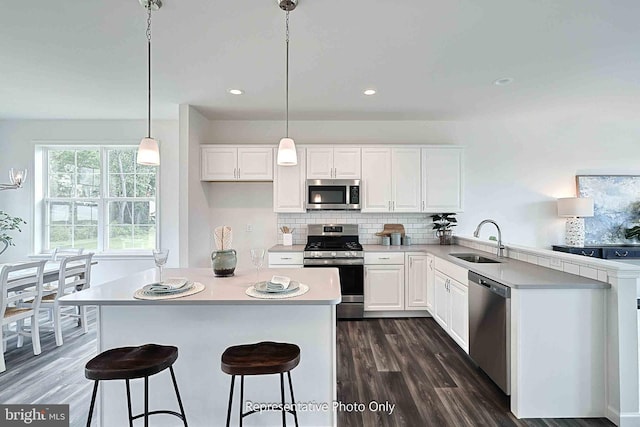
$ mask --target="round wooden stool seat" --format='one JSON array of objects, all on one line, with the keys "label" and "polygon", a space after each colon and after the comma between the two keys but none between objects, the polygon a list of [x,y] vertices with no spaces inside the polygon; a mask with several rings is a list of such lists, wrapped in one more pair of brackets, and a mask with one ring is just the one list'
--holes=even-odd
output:
[{"label": "round wooden stool seat", "polygon": [[262,342],[254,344],[242,345],[229,347],[223,353],[221,359],[221,368],[223,372],[232,375],[260,375],[284,373],[290,371],[298,365],[300,360],[300,349],[296,344],[269,342]]},{"label": "round wooden stool seat", "polygon": [[148,344],[137,347],[126,347],[110,349],[98,355],[89,361],[85,367],[85,377],[92,380],[121,380],[148,377],[158,373],[170,367],[177,360],[178,354],[178,348],[173,346],[163,346],[155,344]]}]

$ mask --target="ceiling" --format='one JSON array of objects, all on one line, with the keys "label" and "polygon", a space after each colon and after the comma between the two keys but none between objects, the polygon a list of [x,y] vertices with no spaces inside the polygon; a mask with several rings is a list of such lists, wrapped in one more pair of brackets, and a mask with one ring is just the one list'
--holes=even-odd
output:
[{"label": "ceiling", "polygon": [[[538,110],[595,108],[637,112],[640,99],[640,3],[636,0],[451,0],[447,1],[421,0],[387,1],[375,0],[302,0],[291,16],[290,112],[291,120],[456,120]],[[0,13],[0,118],[107,119],[137,119],[146,118],[146,13],[137,0],[83,1],[76,0],[38,1],[14,1]],[[284,13],[273,0],[164,0],[164,7],[153,15],[153,118],[177,118],[177,104],[192,104],[210,119],[262,120],[284,119],[285,83]],[[511,85],[497,86],[492,82],[505,76],[515,79]],[[364,88],[377,88],[377,96],[363,96]],[[231,87],[246,91],[241,97],[227,93]]]}]

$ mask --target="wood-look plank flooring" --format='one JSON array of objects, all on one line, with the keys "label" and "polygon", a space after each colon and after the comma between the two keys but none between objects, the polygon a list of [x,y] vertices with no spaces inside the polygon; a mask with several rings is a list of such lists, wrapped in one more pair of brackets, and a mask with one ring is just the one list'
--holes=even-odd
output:
[{"label": "wood-look plank flooring", "polygon": [[435,426],[439,427],[490,426],[570,427],[577,426],[614,426],[608,419],[535,419],[517,420],[509,410],[509,400],[487,376],[474,366],[468,357],[431,317],[414,319],[370,319],[358,321],[339,321],[337,334],[338,346],[338,400],[344,403],[359,402],[368,405],[370,401],[395,403],[397,408],[390,414],[386,411],[341,411],[338,415],[339,427],[384,426]]},{"label": "wood-look plank flooring", "polygon": [[[574,427],[614,425],[605,419],[538,419],[518,420],[509,411],[508,398],[481,372],[475,368],[468,358],[431,318],[414,319],[378,319],[338,322],[338,399],[344,403],[390,402],[397,405],[390,416],[383,411],[338,412],[339,427],[400,426],[435,426],[439,427],[488,426]],[[0,403],[70,404],[71,427],[85,426],[91,392],[91,382],[84,378],[84,364],[96,353],[95,312],[90,314],[90,332],[83,335],[81,329],[68,320],[64,330],[64,346],[56,347],[53,332],[41,332],[42,355],[33,356],[30,340],[26,338],[23,348],[15,348],[15,339],[9,341],[5,358],[8,370],[0,375]]]}]

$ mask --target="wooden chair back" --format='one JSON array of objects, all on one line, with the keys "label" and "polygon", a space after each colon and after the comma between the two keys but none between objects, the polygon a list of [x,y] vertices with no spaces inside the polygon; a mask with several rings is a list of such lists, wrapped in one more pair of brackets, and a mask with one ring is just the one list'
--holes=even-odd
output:
[{"label": "wooden chair back", "polygon": [[[61,259],[60,264],[58,283],[58,287],[56,295],[56,300],[66,294],[80,290],[86,289],[90,287],[91,273],[91,264],[93,253],[89,253],[81,255],[68,256]],[[71,292],[66,292],[67,289]]]},{"label": "wooden chair back", "polygon": [[[0,320],[4,320],[6,311],[8,306],[18,305],[22,308],[28,308],[30,312],[38,310],[41,301],[43,289],[43,273],[46,260],[3,266],[0,272]],[[28,315],[23,310],[22,315]]]}]

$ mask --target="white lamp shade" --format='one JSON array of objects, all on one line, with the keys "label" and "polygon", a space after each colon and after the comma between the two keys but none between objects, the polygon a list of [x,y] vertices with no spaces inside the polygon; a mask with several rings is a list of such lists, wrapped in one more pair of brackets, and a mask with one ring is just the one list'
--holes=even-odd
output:
[{"label": "white lamp shade", "polygon": [[297,154],[295,144],[293,139],[289,138],[282,138],[279,144],[277,156],[277,165],[284,166],[290,166],[297,165]]},{"label": "white lamp shade", "polygon": [[160,164],[159,155],[159,149],[157,141],[155,139],[146,137],[142,139],[138,148],[137,159],[137,163],[143,165],[157,166]]},{"label": "white lamp shade", "polygon": [[592,198],[585,198],[574,197],[570,198],[561,198],[557,200],[558,216],[563,217],[592,217],[594,214],[594,202]]}]

